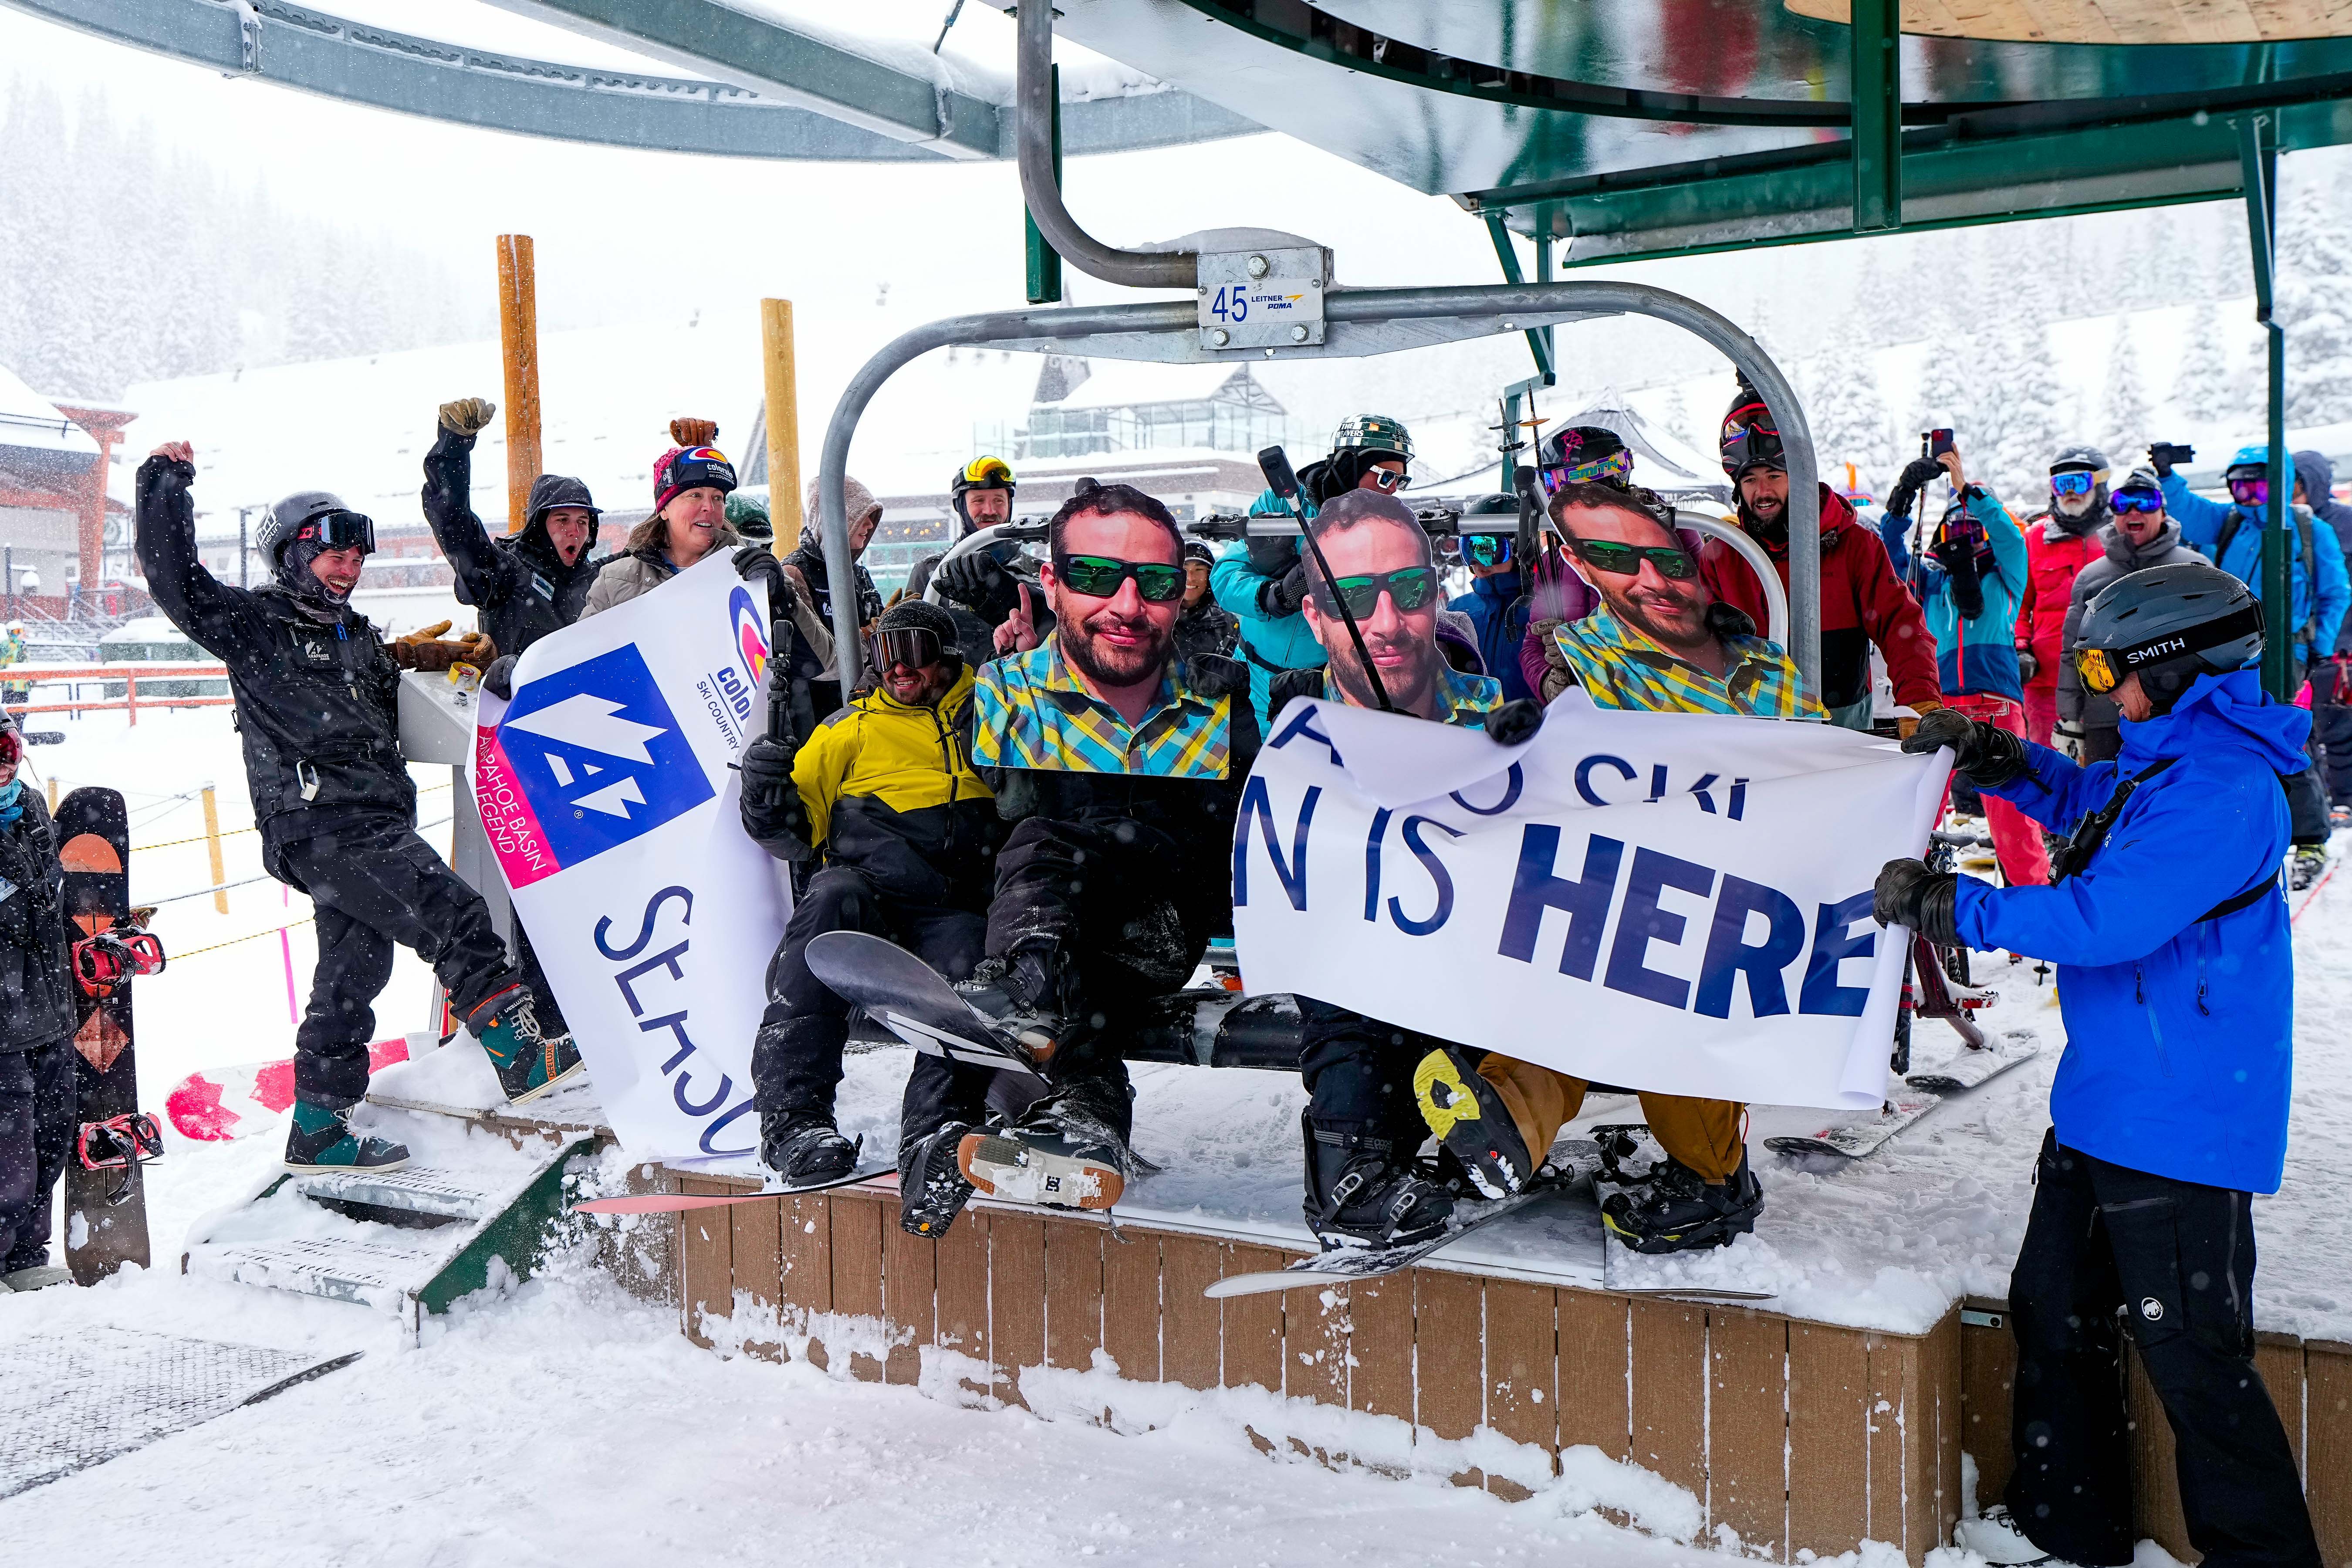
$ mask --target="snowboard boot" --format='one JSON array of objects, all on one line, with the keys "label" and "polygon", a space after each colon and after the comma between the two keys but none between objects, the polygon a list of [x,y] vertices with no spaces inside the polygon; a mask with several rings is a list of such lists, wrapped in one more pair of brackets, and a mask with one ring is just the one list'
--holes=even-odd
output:
[{"label": "snowboard boot", "polygon": [[2026,1565],[2051,1563],[2053,1557],[2032,1543],[2014,1521],[2005,1505],[1994,1504],[1985,1509],[1980,1518],[1959,1520],[1954,1529],[1955,1544],[1983,1558],[1990,1564],[2022,1568]]},{"label": "snowboard boot", "polygon": [[1065,1027],[1060,1004],[1064,988],[1053,964],[1044,956],[1032,951],[1003,958],[982,958],[968,979],[954,983],[952,988],[1026,1054],[1032,1066],[1041,1068],[1052,1058]]},{"label": "snowboard boot", "polygon": [[464,1022],[488,1057],[510,1106],[538,1099],[581,1072],[583,1063],[570,1034],[543,1035],[537,1019],[535,1005],[528,988],[518,983],[498,993],[467,1014]]},{"label": "snowboard boot", "polygon": [[933,1132],[902,1148],[899,1163],[902,1229],[909,1235],[936,1237],[948,1230],[974,1191],[974,1186],[961,1169],[959,1157],[962,1141],[974,1131],[969,1123],[952,1121]]},{"label": "snowboard boot", "polygon": [[1412,1084],[1422,1117],[1462,1166],[1464,1174],[1481,1194],[1492,1200],[1519,1192],[1536,1176],[1538,1165],[1497,1089],[1476,1071],[1477,1053],[1463,1047],[1448,1046],[1429,1052],[1417,1066]]},{"label": "snowboard boot", "polygon": [[1751,1232],[1764,1202],[1761,1188],[1743,1151],[1739,1165],[1726,1183],[1713,1185],[1671,1156],[1654,1168],[1645,1187],[1612,1194],[1601,1205],[1604,1227],[1635,1252],[1659,1254],[1729,1245],[1739,1234]]},{"label": "snowboard boot", "polygon": [[30,1292],[71,1283],[71,1274],[67,1268],[44,1262],[18,1268],[0,1275],[0,1287],[11,1292]]},{"label": "snowboard boot", "polygon": [[1382,1248],[1431,1240],[1444,1232],[1454,1209],[1451,1193],[1407,1163],[1396,1159],[1394,1142],[1339,1126],[1318,1127],[1303,1113],[1302,1131],[1306,1144],[1307,1190],[1303,1206],[1306,1221],[1326,1251],[1346,1248]]},{"label": "snowboard boot", "polygon": [[299,1173],[359,1170],[387,1171],[405,1165],[410,1158],[407,1147],[377,1136],[355,1131],[349,1127],[350,1108],[330,1108],[297,1100],[289,1130],[284,1162],[287,1169]]},{"label": "snowboard boot", "polygon": [[855,1170],[863,1140],[853,1145],[829,1120],[804,1111],[770,1110],[761,1112],[761,1158],[790,1188],[813,1185],[843,1178]]},{"label": "snowboard boot", "polygon": [[2289,889],[2299,891],[2309,889],[2326,869],[2328,861],[2326,847],[2319,845],[2295,845],[2288,864]]},{"label": "snowboard boot", "polygon": [[1100,1210],[1111,1208],[1122,1195],[1129,1156],[1121,1138],[1065,1089],[1035,1103],[1017,1121],[988,1132],[967,1132],[957,1145],[957,1163],[963,1176],[982,1194],[1008,1201],[1056,1207]]}]

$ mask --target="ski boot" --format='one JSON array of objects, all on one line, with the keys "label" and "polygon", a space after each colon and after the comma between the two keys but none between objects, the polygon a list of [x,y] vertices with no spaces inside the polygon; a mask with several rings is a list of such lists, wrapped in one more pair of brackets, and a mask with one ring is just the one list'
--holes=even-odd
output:
[{"label": "ski boot", "polygon": [[1601,1205],[1604,1227],[1634,1251],[1654,1254],[1728,1245],[1738,1234],[1751,1232],[1763,1203],[1762,1190],[1743,1151],[1738,1167],[1726,1183],[1712,1185],[1671,1156],[1653,1167],[1645,1187],[1611,1194]]},{"label": "ski boot", "polygon": [[1121,1138],[1065,1089],[1036,1102],[1016,1121],[998,1123],[993,1131],[965,1133],[957,1146],[957,1164],[963,1176],[982,1194],[1013,1202],[1097,1211],[1113,1207],[1122,1194],[1129,1156]]},{"label": "ski boot", "polygon": [[1448,1046],[1429,1052],[1416,1067],[1412,1086],[1423,1118],[1461,1165],[1467,1180],[1484,1196],[1492,1200],[1520,1192],[1535,1175],[1538,1166],[1496,1088],[1476,1071],[1476,1054],[1465,1047]]},{"label": "ski boot", "polygon": [[955,1121],[902,1148],[899,1160],[902,1230],[911,1235],[935,1237],[946,1232],[975,1190],[961,1168],[959,1157],[962,1142],[974,1131],[969,1123]]},{"label": "ski boot", "polygon": [[0,1288],[12,1292],[26,1293],[71,1283],[71,1273],[64,1268],[41,1262],[0,1274]]},{"label": "ski boot", "polygon": [[2326,869],[2328,859],[2325,845],[2295,845],[2288,864],[2288,876],[2290,889],[2299,891],[2309,889]]},{"label": "ski boot", "polygon": [[509,1104],[520,1104],[539,1098],[582,1071],[583,1061],[570,1034],[542,1036],[530,990],[517,982],[480,1004],[466,1016],[465,1024],[488,1057]]},{"label": "ski boot", "polygon": [[407,1147],[372,1134],[357,1132],[349,1127],[350,1108],[330,1108],[297,1100],[289,1130],[284,1162],[287,1169],[299,1173],[358,1170],[387,1171],[405,1165],[410,1158]]},{"label": "ski boot", "polygon": [[1383,1248],[1430,1240],[1444,1232],[1454,1206],[1451,1193],[1411,1164],[1395,1160],[1393,1142],[1338,1127],[1318,1128],[1302,1113],[1302,1131],[1307,1147],[1307,1191],[1303,1207],[1306,1220],[1326,1252],[1344,1248]]},{"label": "ski boot", "polygon": [[847,1176],[855,1168],[862,1142],[855,1144],[842,1135],[828,1117],[779,1110],[761,1112],[761,1159],[791,1187],[813,1185]]},{"label": "ski boot", "polygon": [[1053,1057],[1065,1026],[1059,1003],[1063,989],[1047,961],[1034,952],[1020,952],[1009,958],[983,957],[968,979],[953,983],[952,988],[1003,1035],[1028,1053],[1031,1065],[1042,1068]]},{"label": "ski boot", "polygon": [[1955,1544],[1983,1558],[1990,1564],[2016,1568],[2053,1563],[2053,1556],[2034,1544],[2015,1523],[2005,1505],[1994,1504],[1985,1509],[1979,1518],[1958,1520],[1954,1530]]}]

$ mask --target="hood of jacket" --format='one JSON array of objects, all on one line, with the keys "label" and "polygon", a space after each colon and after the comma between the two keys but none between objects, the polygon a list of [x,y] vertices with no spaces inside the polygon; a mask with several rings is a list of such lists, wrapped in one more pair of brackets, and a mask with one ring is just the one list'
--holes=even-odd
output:
[{"label": "hood of jacket", "polygon": [[2124,770],[2127,773],[2159,758],[2181,758],[2214,746],[2235,746],[2254,752],[2275,773],[2298,773],[2310,764],[2304,748],[2312,724],[2308,710],[2271,700],[2261,689],[2258,671],[2242,668],[2228,674],[2200,676],[2168,713],[2142,721],[2124,721],[2120,726]]},{"label": "hood of jacket", "polygon": [[2315,449],[2292,453],[2296,478],[2301,481],[2310,501],[2315,507],[2325,507],[2332,499],[2334,470],[2332,460]]},{"label": "hood of jacket", "polygon": [[2099,541],[2106,558],[2126,573],[2157,563],[2180,544],[2180,531],[2179,525],[2168,518],[2162,530],[2144,544],[2136,545],[2113,522],[2101,531]]}]

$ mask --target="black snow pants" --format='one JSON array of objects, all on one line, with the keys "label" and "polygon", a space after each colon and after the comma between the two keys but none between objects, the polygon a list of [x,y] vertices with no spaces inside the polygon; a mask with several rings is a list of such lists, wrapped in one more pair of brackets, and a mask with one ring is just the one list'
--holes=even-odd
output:
[{"label": "black snow pants", "polygon": [[1067,1026],[1045,1074],[1056,1097],[1073,1101],[1126,1140],[1132,1130],[1132,1089],[1118,1042],[1131,1035],[1149,999],[1183,987],[1203,955],[1229,881],[1202,875],[1184,840],[1164,828],[1130,820],[1027,818],[1018,822],[998,856],[996,887],[988,915],[986,953],[992,958],[1035,952],[1062,984],[1058,1009]]},{"label": "black snow pants", "polygon": [[2352,694],[2347,688],[2341,667],[2333,659],[2318,663],[2311,671],[2315,747],[2321,754],[2327,794],[2333,805],[2352,806],[2352,706],[2346,701]]},{"label": "black snow pants", "polygon": [[0,1275],[46,1264],[51,1230],[51,1199],[72,1150],[77,1125],[76,1052],[68,1037],[22,1050],[0,1052]]},{"label": "black snow pants", "polygon": [[2084,1567],[2130,1563],[2136,1537],[2118,1312],[2125,1320],[2176,1437],[2179,1479],[2189,1539],[2210,1568],[2319,1567],[2321,1561],[2286,1434],[2255,1367],[2250,1294],[2256,1263],[2250,1194],[2132,1171],[2058,1144],[2053,1129],[2040,1152],[2034,1203],[2011,1287],[2011,1324],[2018,1344],[2011,1438],[2015,1468],[2004,1496],[2013,1518],[2038,1548]]},{"label": "black snow pants", "polygon": [[[767,1003],[751,1057],[756,1105],[762,1113],[778,1110],[833,1120],[836,1088],[843,1078],[849,1005],[818,980],[805,962],[805,948],[817,935],[835,931],[862,931],[895,940],[953,981],[967,978],[982,955],[986,918],[976,911],[891,898],[855,867],[835,866],[816,871],[798,899],[767,973]],[[919,1051],[914,1058],[902,1103],[901,1147],[953,1121],[982,1124],[989,1090],[998,1073]]]},{"label": "black snow pants", "polygon": [[310,898],[315,905],[318,952],[310,999],[296,1037],[296,1098],[330,1108],[348,1107],[363,1098],[369,1082],[369,1045],[375,1026],[371,1005],[390,978],[395,945],[410,947],[431,965],[460,1018],[518,980],[482,900],[403,819],[360,823],[279,847],[270,871]]},{"label": "black snow pants", "polygon": [[1303,996],[1297,998],[1301,1017],[1300,1075],[1311,1100],[1307,1114],[1315,1128],[1391,1141],[1398,1160],[1408,1159],[1430,1135],[1412,1094],[1412,1075],[1421,1059],[1442,1044],[1433,1037],[1373,1020],[1337,1005]]}]

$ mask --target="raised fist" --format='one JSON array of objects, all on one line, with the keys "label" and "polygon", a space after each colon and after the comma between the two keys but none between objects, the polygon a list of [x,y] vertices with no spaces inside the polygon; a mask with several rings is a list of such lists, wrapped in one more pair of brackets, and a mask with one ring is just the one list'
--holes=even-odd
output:
[{"label": "raised fist", "polygon": [[678,446],[688,447],[709,446],[716,442],[719,427],[716,422],[709,419],[687,416],[682,416],[670,421],[669,429],[673,442]]},{"label": "raised fist", "polygon": [[496,405],[483,398],[468,397],[441,404],[438,408],[439,424],[446,429],[462,436],[473,436],[488,426],[498,412]]}]

